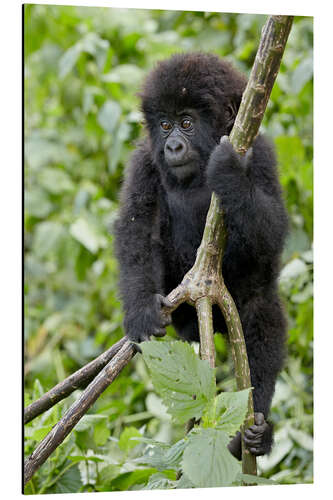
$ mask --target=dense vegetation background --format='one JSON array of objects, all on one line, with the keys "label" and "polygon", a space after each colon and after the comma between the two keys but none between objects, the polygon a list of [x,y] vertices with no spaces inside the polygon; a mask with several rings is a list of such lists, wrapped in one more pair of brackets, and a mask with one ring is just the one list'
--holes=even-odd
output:
[{"label": "dense vegetation background", "polygon": [[[247,74],[252,66],[265,16],[255,15],[28,5],[25,9],[25,360],[26,404],[117,341],[123,335],[121,305],[117,297],[117,265],[113,252],[112,225],[117,215],[118,197],[124,167],[136,140],[143,132],[137,94],[143,77],[156,61],[178,51],[196,50],[211,51],[228,58]],[[312,264],[313,209],[312,204],[312,45],[313,29],[312,18],[296,18],[262,127],[276,144],[281,178],[291,222],[289,239],[284,254],[280,284],[289,319],[288,359],[276,387],[271,416],[276,428],[275,445],[272,454],[259,460],[261,473],[281,483],[312,482],[312,317],[313,313]],[[40,470],[26,488],[26,493],[43,493],[140,489],[144,487],[153,470],[138,466],[135,460],[143,445],[129,438],[142,435],[170,443],[182,436],[184,427],[173,425],[153,387],[142,359],[138,356],[103,395],[63,444]],[[26,453],[30,454],[36,444],[51,428],[71,402],[70,398],[26,426]],[[219,390],[229,390],[235,387],[226,343],[222,335],[215,335],[218,360],[217,378]]]}]

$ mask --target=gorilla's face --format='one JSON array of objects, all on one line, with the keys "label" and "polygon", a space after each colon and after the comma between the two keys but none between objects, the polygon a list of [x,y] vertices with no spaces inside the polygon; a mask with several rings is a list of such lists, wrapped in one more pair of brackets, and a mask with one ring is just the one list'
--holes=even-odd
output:
[{"label": "gorilla's face", "polygon": [[182,179],[190,175],[195,175],[196,171],[199,167],[200,161],[199,151],[194,148],[194,141],[198,126],[198,120],[195,119],[195,114],[189,110],[184,110],[175,117],[171,117],[167,116],[160,121],[160,135],[162,140],[164,157],[165,162],[177,178]]},{"label": "gorilla's face", "polygon": [[208,121],[203,119],[198,111],[194,109],[186,109],[171,113],[161,113],[154,125],[153,142],[153,148],[157,162],[161,166],[180,182],[190,178],[197,177],[202,173],[212,151],[216,143],[216,138]]},{"label": "gorilla's face", "polygon": [[171,58],[160,62],[146,78],[141,95],[143,112],[149,134],[151,152],[154,163],[161,173],[163,181],[167,182],[168,186],[179,184],[186,186],[202,185],[205,177],[205,171],[210,155],[222,136],[230,133],[246,82],[245,78],[227,62],[212,54],[191,53],[187,54],[176,54]]}]

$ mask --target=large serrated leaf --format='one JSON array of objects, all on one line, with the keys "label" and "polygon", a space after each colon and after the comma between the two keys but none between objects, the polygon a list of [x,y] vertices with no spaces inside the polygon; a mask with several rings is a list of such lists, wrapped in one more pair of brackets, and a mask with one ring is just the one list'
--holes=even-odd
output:
[{"label": "large serrated leaf", "polygon": [[171,446],[164,443],[153,442],[148,444],[146,448],[143,456],[133,460],[138,463],[157,468],[158,470],[162,471],[166,469],[171,469],[178,470],[180,466],[180,462],[182,457],[182,454],[187,444],[186,440],[182,439]]},{"label": "large serrated leaf", "polygon": [[200,418],[208,402],[214,397],[216,388],[215,382],[214,371],[207,362],[199,359],[190,345],[181,341],[167,342],[149,341],[140,344],[143,354],[144,359],[147,364],[152,377],[153,383],[156,390],[161,396],[165,405],[168,409],[168,413],[175,417],[179,423],[184,423],[191,418]]},{"label": "large serrated leaf", "polygon": [[218,487],[231,485],[235,480],[240,471],[240,464],[228,451],[227,446],[230,440],[228,435],[224,431],[210,428],[206,428],[190,435],[187,446],[183,454],[182,465],[182,469],[193,484],[197,487]]},{"label": "large serrated leaf", "polygon": [[237,483],[242,482],[253,485],[271,485],[278,484],[278,483],[270,479],[253,475],[240,473],[237,477],[236,479]]},{"label": "large serrated leaf", "polygon": [[156,490],[165,489],[173,489],[175,480],[171,480],[163,474],[161,473],[156,473],[151,475],[147,484],[143,489],[144,490],[153,490],[158,489]]},{"label": "large serrated leaf", "polygon": [[240,428],[244,421],[247,411],[249,394],[251,389],[246,389],[241,391],[228,393],[226,392],[219,394],[216,398],[216,410],[217,428],[223,430],[230,435],[234,435]]},{"label": "large serrated leaf", "polygon": [[69,470],[64,470],[64,473],[59,475],[55,484],[50,490],[46,490],[46,492],[51,493],[73,493],[79,491],[79,490],[83,483],[82,482],[78,466],[76,465],[74,466],[67,469]]}]

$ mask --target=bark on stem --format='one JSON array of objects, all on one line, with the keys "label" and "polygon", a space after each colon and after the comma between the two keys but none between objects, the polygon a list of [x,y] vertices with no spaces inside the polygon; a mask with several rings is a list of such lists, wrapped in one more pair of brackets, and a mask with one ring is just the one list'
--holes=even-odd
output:
[{"label": "bark on stem", "polygon": [[199,327],[200,335],[200,355],[201,359],[207,360],[212,368],[216,367],[215,366],[215,353],[213,324],[212,315],[212,305],[211,301],[209,297],[203,297],[198,299],[196,303],[196,307],[198,318]]},{"label": "bark on stem", "polygon": [[248,150],[257,134],[277,75],[279,71],[280,64],[293,21],[293,16],[269,16],[263,28],[260,42],[254,63],[233,128],[230,134],[230,140],[237,152],[244,154]]}]

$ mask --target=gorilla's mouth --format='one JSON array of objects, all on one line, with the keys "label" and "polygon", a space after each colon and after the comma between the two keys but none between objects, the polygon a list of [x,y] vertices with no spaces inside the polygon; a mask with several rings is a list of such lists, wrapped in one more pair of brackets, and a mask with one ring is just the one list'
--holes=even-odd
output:
[{"label": "gorilla's mouth", "polygon": [[198,166],[197,162],[189,161],[191,162],[181,163],[177,163],[169,166],[172,172],[177,178],[182,179],[193,175],[197,173],[198,167]]}]

